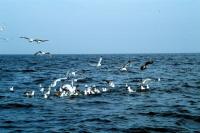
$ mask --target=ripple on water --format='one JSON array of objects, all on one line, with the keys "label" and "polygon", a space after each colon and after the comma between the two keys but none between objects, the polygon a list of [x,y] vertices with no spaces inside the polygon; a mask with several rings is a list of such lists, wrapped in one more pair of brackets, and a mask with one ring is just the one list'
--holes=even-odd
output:
[{"label": "ripple on water", "polygon": [[37,107],[32,104],[26,103],[28,104],[20,103],[9,103],[5,104],[0,104],[0,109],[25,109],[32,108]]}]

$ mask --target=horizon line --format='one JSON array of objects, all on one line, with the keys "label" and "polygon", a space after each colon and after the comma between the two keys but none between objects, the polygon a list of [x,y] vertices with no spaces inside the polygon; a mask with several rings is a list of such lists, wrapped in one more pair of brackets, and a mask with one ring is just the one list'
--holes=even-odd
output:
[{"label": "horizon line", "polygon": [[[136,54],[134,55],[139,54],[200,54],[200,52],[151,52],[150,53],[61,53],[55,54],[57,53],[53,54],[50,55],[124,55],[129,54],[129,55],[133,54],[132,55]],[[31,54],[27,54],[21,53],[23,54],[15,53],[8,53],[4,54],[0,54],[1,55],[32,55],[35,53]]]}]

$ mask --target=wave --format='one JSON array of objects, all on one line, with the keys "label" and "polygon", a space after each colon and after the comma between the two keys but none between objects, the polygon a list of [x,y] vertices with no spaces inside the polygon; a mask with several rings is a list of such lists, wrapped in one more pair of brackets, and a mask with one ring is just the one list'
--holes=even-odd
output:
[{"label": "wave", "polygon": [[2,104],[0,105],[0,109],[21,109],[28,108],[32,108],[35,106],[31,104],[27,104],[15,103],[9,103],[7,104]]},{"label": "wave", "polygon": [[89,119],[81,120],[81,122],[95,122],[108,123],[113,122],[111,120],[99,118],[91,118]]}]

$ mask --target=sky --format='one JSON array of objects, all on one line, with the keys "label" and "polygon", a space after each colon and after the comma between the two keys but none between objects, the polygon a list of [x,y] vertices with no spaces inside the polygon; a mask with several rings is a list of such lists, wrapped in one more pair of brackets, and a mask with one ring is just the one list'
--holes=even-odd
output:
[{"label": "sky", "polygon": [[[0,37],[4,37],[10,39],[7,41],[0,39],[0,54],[32,54],[40,50],[54,54],[124,54],[145,53],[200,53],[200,0],[0,0],[0,26],[2,25],[6,27],[4,31],[0,33]],[[38,45],[34,43],[29,43],[25,40],[18,37],[23,36],[50,40],[49,41]]]}]

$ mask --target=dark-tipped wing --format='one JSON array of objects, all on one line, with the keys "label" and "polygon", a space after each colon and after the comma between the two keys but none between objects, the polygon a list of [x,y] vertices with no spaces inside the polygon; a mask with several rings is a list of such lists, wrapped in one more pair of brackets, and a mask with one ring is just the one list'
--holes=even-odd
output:
[{"label": "dark-tipped wing", "polygon": [[46,52],[45,54],[47,55],[51,55],[50,52]]},{"label": "dark-tipped wing", "polygon": [[22,36],[23,37],[19,37],[21,38],[29,40],[30,38]]},{"label": "dark-tipped wing", "polygon": [[33,40],[37,42],[41,42],[50,41],[48,40],[36,39]]},{"label": "dark-tipped wing", "polygon": [[42,51],[39,51],[34,54],[35,55],[37,55],[42,53]]},{"label": "dark-tipped wing", "polygon": [[141,70],[145,70],[146,69],[146,65],[145,64],[141,66],[140,69]]},{"label": "dark-tipped wing", "polygon": [[151,61],[147,61],[145,64],[146,66],[150,64],[153,64],[155,62]]},{"label": "dark-tipped wing", "polygon": [[39,41],[44,42],[48,41],[50,40],[41,40]]},{"label": "dark-tipped wing", "polygon": [[106,79],[102,80],[102,81],[106,81],[104,82],[108,83],[112,80],[104,80]]}]

